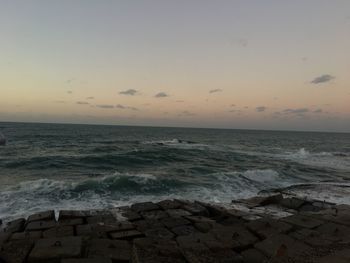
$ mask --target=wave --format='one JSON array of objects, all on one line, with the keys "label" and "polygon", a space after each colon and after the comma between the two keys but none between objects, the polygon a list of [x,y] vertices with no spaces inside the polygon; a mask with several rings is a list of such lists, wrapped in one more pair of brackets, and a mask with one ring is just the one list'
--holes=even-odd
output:
[{"label": "wave", "polygon": [[196,148],[197,149],[201,149],[210,147],[209,145],[205,144],[198,143],[193,141],[177,139],[178,138],[174,138],[174,139],[167,140],[163,140],[147,141],[143,142],[143,144],[148,144],[162,146],[178,148],[185,149],[192,149]]}]

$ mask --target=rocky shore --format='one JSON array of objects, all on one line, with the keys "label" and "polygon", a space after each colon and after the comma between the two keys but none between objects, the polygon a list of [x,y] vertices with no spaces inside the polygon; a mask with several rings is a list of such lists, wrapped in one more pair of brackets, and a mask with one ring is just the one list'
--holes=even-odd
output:
[{"label": "rocky shore", "polygon": [[27,262],[95,263],[128,262],[143,263],[182,262],[198,263],[203,262],[241,262],[247,263],[270,262],[300,262],[341,263],[350,262],[350,206],[333,204],[322,201],[307,200],[275,194],[236,201],[224,208],[216,205],[178,200],[166,200],[156,203],[147,202],[135,204],[129,207],[120,207],[107,210],[71,211],[65,210],[57,212],[46,211],[2,224],[0,235],[0,262],[14,263]]}]

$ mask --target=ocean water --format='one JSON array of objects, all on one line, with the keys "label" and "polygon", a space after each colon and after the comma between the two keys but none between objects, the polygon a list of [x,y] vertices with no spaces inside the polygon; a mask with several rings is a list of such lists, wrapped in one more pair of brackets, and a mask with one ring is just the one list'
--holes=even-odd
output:
[{"label": "ocean water", "polygon": [[7,123],[0,123],[0,131],[7,137],[7,146],[0,146],[0,219],[9,219],[48,209],[88,209],[105,208],[143,201],[154,201],[166,198],[180,198],[227,204],[233,199],[249,197],[255,195],[261,191],[288,187],[289,191],[302,195],[306,194],[329,201],[350,203],[350,134],[329,133],[202,129],[79,125]]}]

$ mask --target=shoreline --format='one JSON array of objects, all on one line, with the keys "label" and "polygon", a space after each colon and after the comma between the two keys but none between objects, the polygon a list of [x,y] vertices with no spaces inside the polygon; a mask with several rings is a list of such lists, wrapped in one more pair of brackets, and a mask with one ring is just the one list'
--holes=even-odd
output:
[{"label": "shoreline", "polygon": [[57,214],[52,210],[34,214],[25,219],[21,218],[2,224],[0,235],[0,262],[60,262],[64,263],[121,262],[238,262],[246,263],[271,262],[350,262],[350,206],[333,204],[323,201],[302,199],[278,193],[233,201],[229,207],[195,201],[176,200],[164,200],[157,203],[147,202],[109,209],[99,210],[62,210]]}]

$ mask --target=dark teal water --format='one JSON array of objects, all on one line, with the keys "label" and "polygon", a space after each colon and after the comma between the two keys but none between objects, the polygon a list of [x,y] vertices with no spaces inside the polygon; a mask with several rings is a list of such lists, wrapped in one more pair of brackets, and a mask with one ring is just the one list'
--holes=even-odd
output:
[{"label": "dark teal water", "polygon": [[[262,190],[278,188],[305,183],[337,183],[343,185],[350,183],[350,134],[233,130],[169,128],[46,124],[0,123],[0,131],[7,137],[7,146],[0,146],[0,218],[6,218],[23,215],[48,208],[100,208],[126,204],[137,201],[156,200],[164,198],[183,198],[226,203],[234,199],[253,195]],[[342,192],[331,195],[329,198],[344,197]]]}]

